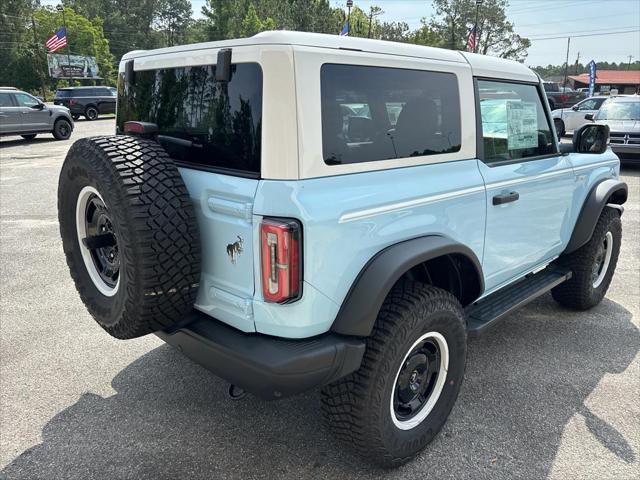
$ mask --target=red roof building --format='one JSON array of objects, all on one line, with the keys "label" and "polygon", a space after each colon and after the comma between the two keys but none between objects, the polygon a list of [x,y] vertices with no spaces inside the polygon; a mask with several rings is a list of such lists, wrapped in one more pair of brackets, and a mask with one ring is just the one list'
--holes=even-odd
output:
[{"label": "red roof building", "polygon": [[[607,92],[613,89],[617,89],[619,94],[631,94],[640,92],[640,70],[596,70],[596,90],[602,92]],[[584,73],[576,76],[569,76],[569,79],[573,81],[574,88],[589,87],[589,73]]]}]

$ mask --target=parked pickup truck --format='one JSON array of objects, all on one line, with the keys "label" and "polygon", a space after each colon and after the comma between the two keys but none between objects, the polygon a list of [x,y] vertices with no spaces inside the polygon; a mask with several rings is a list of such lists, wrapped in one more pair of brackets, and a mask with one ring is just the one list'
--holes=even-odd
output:
[{"label": "parked pickup truck", "polygon": [[543,82],[544,88],[549,104],[551,110],[559,108],[567,108],[573,106],[584,98],[584,95],[580,92],[574,91],[567,88],[561,88],[557,83],[551,82]]}]

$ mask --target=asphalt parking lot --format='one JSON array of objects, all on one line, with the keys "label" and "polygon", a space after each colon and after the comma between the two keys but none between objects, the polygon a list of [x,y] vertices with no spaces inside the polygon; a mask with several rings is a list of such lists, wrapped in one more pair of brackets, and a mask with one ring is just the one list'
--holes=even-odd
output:
[{"label": "asphalt parking lot", "polygon": [[494,330],[470,342],[466,377],[456,407],[440,436],[414,461],[392,472],[369,468],[333,439],[321,421],[317,391],[271,404],[250,397],[232,402],[226,395],[227,385],[153,336],[127,341],[112,339],[90,318],[75,291],[65,263],[58,232],[56,194],[58,173],[67,150],[78,137],[113,133],[114,119],[101,119],[93,122],[79,121],[70,141],[57,142],[51,135],[40,135],[32,142],[9,136],[0,140],[0,406],[0,479],[123,479],[224,478],[347,479],[355,478],[558,479],[638,479],[640,456],[640,168],[623,168],[622,176],[629,185],[630,197],[623,219],[623,247],[616,274],[606,300],[592,311],[577,313],[561,308],[547,294],[512,316]]}]

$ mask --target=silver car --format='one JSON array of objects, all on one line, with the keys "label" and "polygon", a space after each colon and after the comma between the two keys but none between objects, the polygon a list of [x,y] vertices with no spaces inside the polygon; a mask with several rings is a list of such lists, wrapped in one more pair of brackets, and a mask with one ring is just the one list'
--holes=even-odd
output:
[{"label": "silver car", "polygon": [[28,140],[34,139],[38,133],[52,133],[57,140],[67,140],[71,135],[74,125],[69,109],[59,106],[47,105],[35,97],[25,92],[11,88],[0,88],[0,136],[11,135],[19,135]]},{"label": "silver car", "polygon": [[569,108],[557,109],[552,111],[552,116],[558,135],[563,136],[568,133],[571,133],[583,125],[590,122],[584,118],[586,114],[595,114],[599,109],[605,100],[610,97],[602,96],[593,96],[578,103]]},{"label": "silver car", "polygon": [[592,119],[601,124],[607,124],[610,128],[610,146],[613,151],[620,156],[627,154],[640,155],[640,95],[622,95],[609,98],[595,115],[587,115],[587,120]]}]

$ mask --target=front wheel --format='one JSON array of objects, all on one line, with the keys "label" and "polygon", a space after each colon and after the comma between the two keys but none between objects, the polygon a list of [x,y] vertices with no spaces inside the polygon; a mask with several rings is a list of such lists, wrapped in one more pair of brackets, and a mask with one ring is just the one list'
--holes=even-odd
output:
[{"label": "front wheel", "polygon": [[372,336],[367,340],[367,347],[360,370],[325,387],[322,393],[322,406],[323,414],[330,427],[339,438],[354,446],[357,451],[372,462],[385,467],[397,466],[409,460],[423,449],[435,436],[443,426],[456,400],[463,377],[466,358],[466,333],[464,312],[459,302],[450,293],[434,287],[414,282],[406,282],[395,287],[385,301],[379,313]]},{"label": "front wheel", "polygon": [[72,132],[72,128],[71,123],[67,120],[62,118],[55,121],[53,132],[53,136],[58,140],[65,140],[70,137]]},{"label": "front wheel", "polygon": [[571,279],[554,288],[551,292],[554,299],[562,305],[579,310],[586,310],[599,304],[604,297],[612,280],[620,250],[622,233],[620,214],[614,209],[605,207],[597,223],[591,238],[586,244],[574,252],[559,259],[559,263],[571,269],[573,275]]},{"label": "front wheel", "polygon": [[564,136],[566,133],[565,125],[562,119],[554,119],[554,125],[557,133],[560,138]]}]

